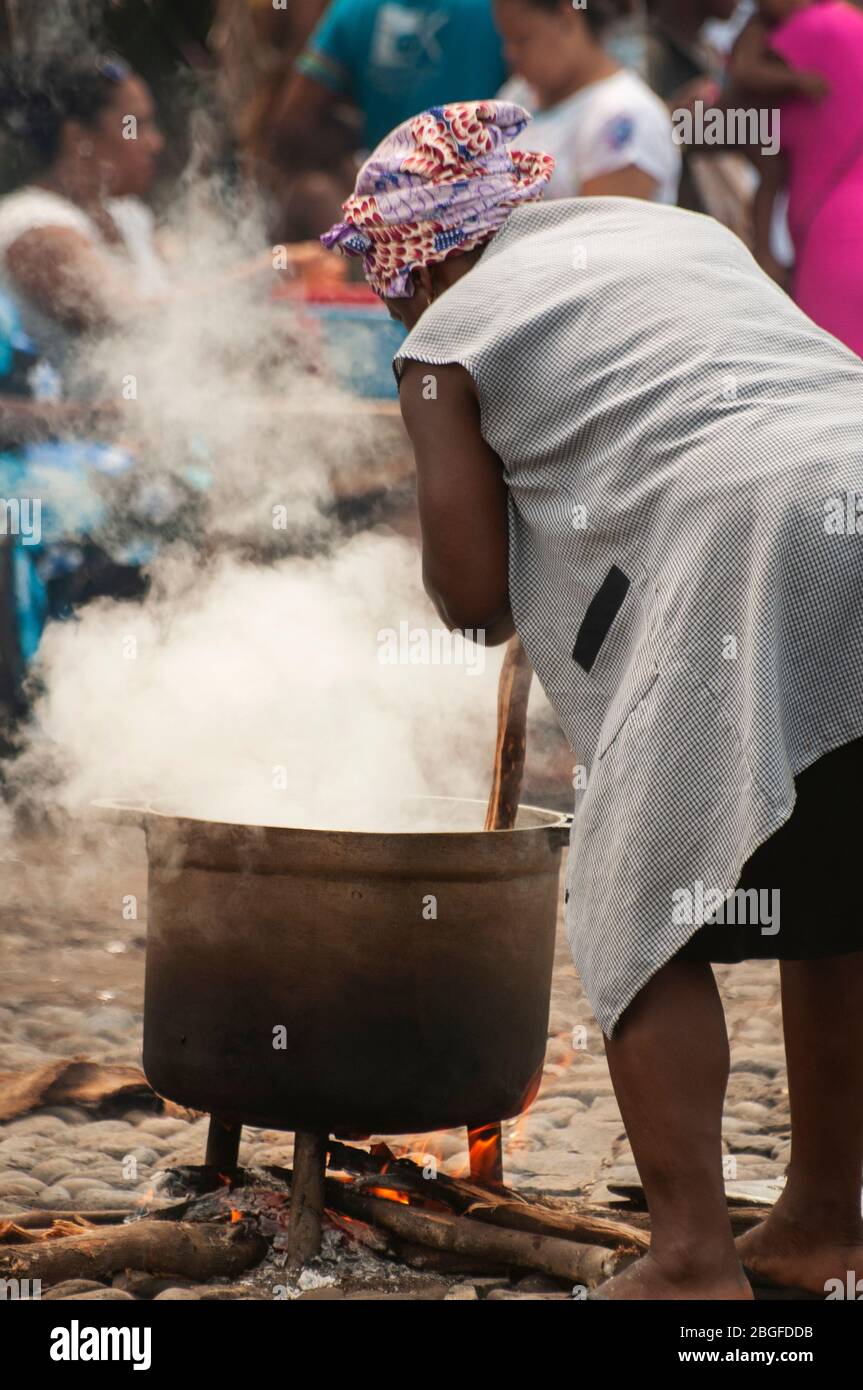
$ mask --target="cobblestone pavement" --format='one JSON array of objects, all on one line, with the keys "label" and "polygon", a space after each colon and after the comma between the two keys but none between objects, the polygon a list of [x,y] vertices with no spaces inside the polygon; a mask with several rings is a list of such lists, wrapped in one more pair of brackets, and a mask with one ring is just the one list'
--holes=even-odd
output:
[{"label": "cobblestone pavement", "polygon": [[[7,889],[0,913],[4,967],[0,979],[0,1070],[15,1071],[78,1054],[106,1062],[140,1065],[146,906],[146,856],[141,832],[110,827],[92,833],[20,842],[0,848],[0,871]],[[600,1032],[581,989],[559,924],[546,1068],[540,1094],[527,1115],[505,1124],[505,1172],[511,1185],[552,1193],[608,1196],[607,1183],[636,1177],[632,1158],[613,1093]],[[158,1117],[144,1109],[125,1110],[117,1119],[94,1119],[84,1108],[51,1105],[0,1127],[0,1215],[28,1208],[135,1208],[153,1188],[156,1172],[167,1165],[202,1162],[207,1121]],[[727,1176],[773,1178],[782,1176],[789,1149],[789,1116],[781,1033],[778,966],[771,961],[716,967],[726,1007],[732,1051],[732,1071],[725,1109],[724,1148],[732,1162]],[[240,1161],[247,1163],[290,1163],[291,1135],[246,1127]],[[452,1131],[410,1142],[411,1152],[437,1153],[445,1170],[462,1171],[466,1161],[464,1132]],[[130,898],[137,901],[137,917],[129,918]]]}]

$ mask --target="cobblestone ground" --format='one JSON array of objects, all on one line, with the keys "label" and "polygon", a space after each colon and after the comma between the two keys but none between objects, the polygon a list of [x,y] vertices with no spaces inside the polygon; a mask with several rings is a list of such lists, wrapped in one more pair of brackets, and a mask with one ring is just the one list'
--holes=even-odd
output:
[{"label": "cobblestone ground", "polygon": [[[75,1054],[106,1062],[140,1065],[146,918],[146,862],[141,832],[110,828],[85,836],[30,840],[0,849],[0,868],[6,890],[0,912],[4,969],[0,978],[0,1071],[16,1071]],[[581,990],[560,923],[544,1083],[529,1114],[505,1125],[505,1172],[511,1185],[560,1195],[589,1194],[599,1201],[608,1196],[607,1183],[635,1178],[632,1158],[612,1089],[600,1031]],[[116,1119],[96,1119],[82,1107],[50,1106],[0,1127],[0,1215],[29,1208],[136,1208],[153,1188],[157,1171],[171,1164],[202,1163],[207,1121],[163,1118],[143,1109],[125,1111]],[[716,967],[726,1007],[732,1051],[732,1071],[725,1112],[724,1141],[739,1178],[780,1178],[789,1150],[789,1116],[781,1033],[778,968],[775,962]],[[240,1156],[243,1163],[290,1163],[291,1136],[247,1127]],[[463,1132],[446,1132],[411,1144],[412,1152],[438,1153],[443,1169],[462,1171],[466,1160]],[[137,919],[123,917],[123,903],[132,895],[137,901]],[[573,1028],[584,1026],[573,1047]]]}]

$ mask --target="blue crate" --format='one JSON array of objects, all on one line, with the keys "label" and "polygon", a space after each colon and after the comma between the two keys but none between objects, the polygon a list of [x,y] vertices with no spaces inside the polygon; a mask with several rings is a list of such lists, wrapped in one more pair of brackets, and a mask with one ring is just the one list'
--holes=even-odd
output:
[{"label": "blue crate", "polygon": [[406,336],[405,327],[390,318],[387,312],[372,305],[322,304],[306,304],[302,311],[313,316],[320,325],[326,362],[341,387],[365,398],[395,400],[398,394],[391,361]]}]

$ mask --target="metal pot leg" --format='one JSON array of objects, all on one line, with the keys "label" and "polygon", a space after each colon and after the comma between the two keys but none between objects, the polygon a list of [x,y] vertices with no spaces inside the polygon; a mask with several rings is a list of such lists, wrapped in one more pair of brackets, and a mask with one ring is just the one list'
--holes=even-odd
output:
[{"label": "metal pot leg", "polygon": [[238,1165],[238,1157],[243,1124],[223,1121],[213,1114],[210,1119],[205,1157],[205,1165],[214,1167],[226,1174],[235,1171]]},{"label": "metal pot leg", "polygon": [[296,1272],[311,1258],[320,1253],[321,1247],[328,1140],[328,1135],[309,1131],[295,1132],[289,1231],[289,1268]]}]

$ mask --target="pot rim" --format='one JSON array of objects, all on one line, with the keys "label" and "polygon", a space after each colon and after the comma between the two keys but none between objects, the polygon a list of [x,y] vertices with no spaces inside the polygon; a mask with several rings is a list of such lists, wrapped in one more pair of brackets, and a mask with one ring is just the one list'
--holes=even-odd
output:
[{"label": "pot rim", "polygon": [[[537,822],[504,830],[486,831],[482,829],[425,829],[394,831],[379,829],[365,830],[296,825],[277,825],[227,820],[183,814],[175,809],[162,809],[161,805],[170,798],[158,798],[151,802],[98,797],[90,802],[90,807],[103,820],[146,829],[150,821],[164,824],[171,821],[201,828],[217,827],[221,830],[297,834],[326,837],[335,835],[377,838],[382,836],[409,838],[438,836],[450,838],[491,834],[498,835],[521,835],[535,831],[570,830],[573,819],[571,814],[519,802],[518,813],[527,812],[539,818]],[[407,802],[453,803],[459,805],[473,805],[485,808],[487,803],[479,798],[432,796],[404,797]]]}]

